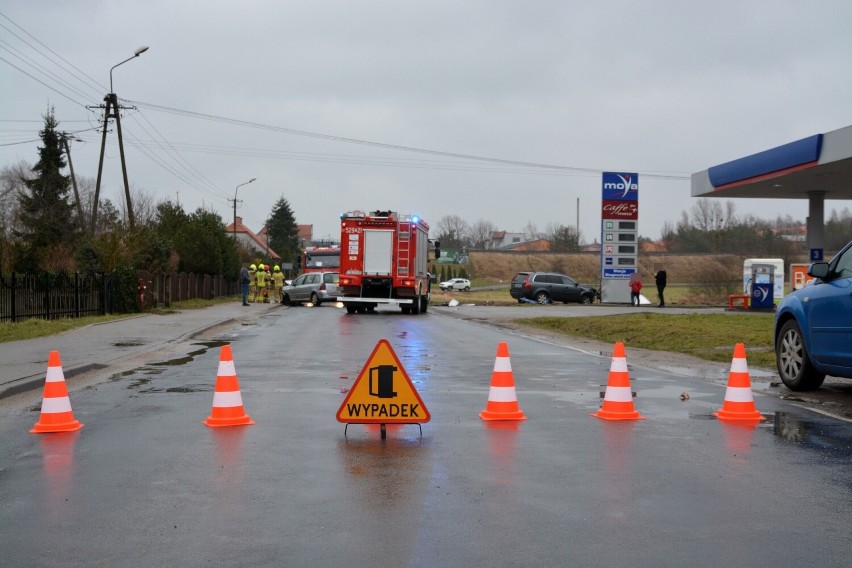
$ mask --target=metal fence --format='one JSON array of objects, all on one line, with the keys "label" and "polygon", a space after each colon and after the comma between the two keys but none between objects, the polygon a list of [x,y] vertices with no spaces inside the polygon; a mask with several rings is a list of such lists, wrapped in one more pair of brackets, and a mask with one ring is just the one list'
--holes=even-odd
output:
[{"label": "metal fence", "polygon": [[68,275],[64,273],[53,274],[47,273],[19,275],[13,272],[11,277],[0,276],[0,322],[15,322],[31,318],[52,319],[105,314],[105,275],[96,273]]},{"label": "metal fence", "polygon": [[[13,272],[10,277],[0,276],[0,323],[15,322],[33,318],[52,319],[88,316],[126,311],[126,301],[121,296],[119,279],[110,274],[96,273],[67,275],[63,273],[17,274]],[[238,284],[220,275],[216,276],[185,273],[153,273],[139,270],[137,295],[134,306],[141,311],[157,307],[169,307],[173,302],[194,299],[210,299],[238,294]]]},{"label": "metal fence", "polygon": [[230,281],[221,275],[214,276],[205,274],[181,273],[153,273],[145,271],[139,271],[139,295],[140,309],[144,310],[154,307],[168,307],[174,302],[195,299],[211,299],[239,294],[238,282]]}]

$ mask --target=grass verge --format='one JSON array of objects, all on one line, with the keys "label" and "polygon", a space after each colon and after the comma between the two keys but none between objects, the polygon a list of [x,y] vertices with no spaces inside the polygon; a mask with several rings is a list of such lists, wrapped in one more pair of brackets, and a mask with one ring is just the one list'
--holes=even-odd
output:
[{"label": "grass verge", "polygon": [[[18,341],[53,335],[89,325],[111,321],[135,316],[140,314],[110,314],[103,316],[96,316],[77,318],[67,318],[48,320],[34,318],[15,323],[0,323],[0,343],[5,342]],[[158,308],[145,313],[162,315],[190,309],[200,309],[224,303],[239,301],[239,297],[235,296],[206,300],[198,299],[175,302],[168,308]]]},{"label": "grass verge", "polygon": [[564,334],[593,339],[609,343],[624,342],[625,346],[660,351],[681,353],[716,362],[731,362],[734,343],[745,343],[749,364],[760,367],[773,368],[775,364],[772,337],[774,320],[772,314],[664,314],[648,313],[570,318],[547,317],[515,320],[517,324]]},{"label": "grass verge", "polygon": [[53,335],[92,324],[105,322],[128,317],[133,314],[115,314],[113,315],[84,317],[80,318],[65,318],[52,320],[36,319],[29,319],[15,323],[0,323],[0,342],[18,341]]}]

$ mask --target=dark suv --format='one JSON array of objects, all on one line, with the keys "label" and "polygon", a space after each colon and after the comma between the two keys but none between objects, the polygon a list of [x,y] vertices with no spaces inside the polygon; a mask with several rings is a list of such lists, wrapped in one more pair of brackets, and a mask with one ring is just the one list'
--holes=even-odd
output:
[{"label": "dark suv", "polygon": [[510,286],[510,295],[521,303],[527,301],[534,301],[541,304],[550,303],[556,301],[590,304],[594,302],[597,292],[596,288],[579,284],[571,278],[563,274],[548,272],[519,272],[513,279]]}]

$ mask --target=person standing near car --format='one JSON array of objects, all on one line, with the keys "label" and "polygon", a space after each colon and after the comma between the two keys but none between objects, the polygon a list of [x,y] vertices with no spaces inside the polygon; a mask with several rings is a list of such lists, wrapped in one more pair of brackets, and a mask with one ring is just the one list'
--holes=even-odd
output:
[{"label": "person standing near car", "polygon": [[248,268],[244,265],[241,267],[239,280],[241,289],[242,301],[242,306],[248,306],[249,304],[247,300],[249,291],[249,286],[250,278]]},{"label": "person standing near car", "polygon": [[638,271],[635,271],[631,276],[628,283],[631,291],[631,305],[638,306],[640,305],[640,293],[643,285],[642,284],[641,277]]},{"label": "person standing near car", "polygon": [[659,269],[655,274],[655,281],[659,300],[658,307],[665,307],[664,292],[667,282],[667,272],[663,269]]},{"label": "person standing near car", "polygon": [[257,292],[256,302],[260,303],[268,302],[267,279],[267,274],[262,263],[257,266],[256,280]]},{"label": "person standing near car", "polygon": [[251,264],[248,269],[249,275],[249,295],[248,302],[255,302],[257,295],[256,272],[256,264]]},{"label": "person standing near car", "polygon": [[280,266],[276,265],[273,268],[273,273],[272,277],[273,283],[273,291],[272,295],[274,303],[279,303],[283,296],[284,275],[280,270]]}]

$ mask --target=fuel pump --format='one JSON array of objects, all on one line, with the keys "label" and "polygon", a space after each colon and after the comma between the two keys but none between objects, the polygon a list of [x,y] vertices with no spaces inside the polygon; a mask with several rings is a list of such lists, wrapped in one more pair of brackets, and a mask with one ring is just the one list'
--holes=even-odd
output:
[{"label": "fuel pump", "polygon": [[751,266],[751,276],[748,290],[746,292],[750,295],[752,309],[774,309],[774,301],[775,266],[773,264],[753,263]]}]

